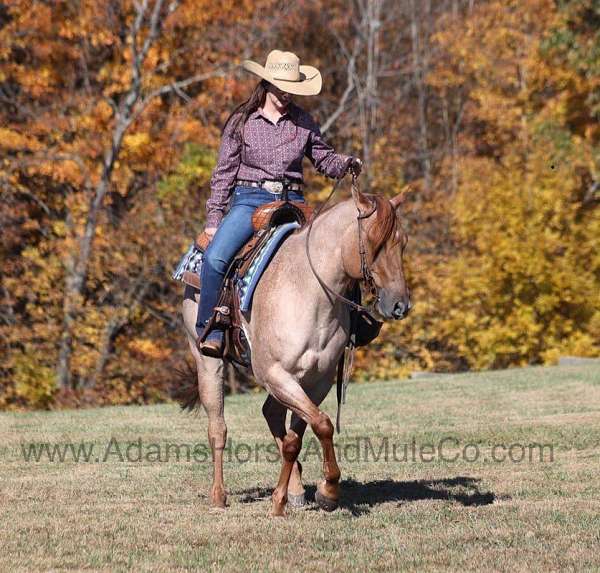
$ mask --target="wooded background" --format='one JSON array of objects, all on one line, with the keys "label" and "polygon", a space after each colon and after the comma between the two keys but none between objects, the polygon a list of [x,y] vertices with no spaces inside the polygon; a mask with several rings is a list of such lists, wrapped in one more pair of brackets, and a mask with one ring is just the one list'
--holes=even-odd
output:
[{"label": "wooded background", "polygon": [[[561,354],[599,355],[600,346],[600,0],[359,0],[239,1],[0,0],[0,209],[2,276],[0,299],[0,408],[41,408],[91,404],[156,402],[166,399],[174,370],[188,355],[179,316],[182,288],[169,274],[204,222],[206,201],[222,124],[235,105],[246,99],[257,80],[237,67],[247,57],[263,63],[271,48],[291,50],[322,71],[325,86],[318,97],[296,99],[320,121],[324,134],[339,152],[358,154],[365,162],[363,184],[370,192],[393,195],[409,182],[414,190],[406,206],[404,224],[410,236],[406,259],[415,308],[407,320],[385,326],[380,339],[358,355],[355,379],[397,378],[414,369],[483,369],[552,362]],[[307,163],[308,200],[314,204],[323,199],[332,185]]]}]

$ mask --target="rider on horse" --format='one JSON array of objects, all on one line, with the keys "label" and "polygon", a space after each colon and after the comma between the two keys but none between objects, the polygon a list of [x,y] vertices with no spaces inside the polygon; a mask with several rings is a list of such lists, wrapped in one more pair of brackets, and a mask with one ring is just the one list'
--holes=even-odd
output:
[{"label": "rider on horse", "polygon": [[[360,172],[362,164],[358,158],[337,153],[322,138],[319,126],[308,113],[291,101],[291,95],[315,95],[321,92],[322,81],[320,72],[315,67],[299,64],[299,58],[293,53],[274,50],[269,53],[264,67],[250,60],[243,61],[243,68],[262,78],[249,98],[232,112],[224,126],[217,164],[211,179],[211,195],[207,203],[207,223],[204,232],[211,241],[204,254],[201,274],[201,291],[196,326],[197,334],[201,336],[217,305],[220,289],[227,269],[236,253],[253,235],[252,215],[258,207],[285,197],[293,201],[304,202],[302,164],[303,157],[307,156],[319,172],[332,178],[340,178],[349,167],[355,174]],[[223,349],[223,331],[216,329],[211,331],[203,342],[198,339],[199,350],[206,356],[221,357]],[[224,215],[233,190],[233,197],[226,216]]]}]

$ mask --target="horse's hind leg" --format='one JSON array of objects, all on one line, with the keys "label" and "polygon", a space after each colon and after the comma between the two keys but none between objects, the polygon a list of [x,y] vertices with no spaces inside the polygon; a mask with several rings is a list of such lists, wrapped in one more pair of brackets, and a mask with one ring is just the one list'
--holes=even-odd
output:
[{"label": "horse's hind leg", "polygon": [[208,438],[213,460],[213,480],[210,492],[210,506],[215,509],[225,509],[227,500],[224,485],[223,466],[223,455],[227,438],[227,429],[224,417],[224,364],[222,360],[203,356],[198,353],[194,341],[190,341],[190,346],[197,365],[200,400],[206,412],[208,419]]},{"label": "horse's hind leg", "polygon": [[[286,435],[286,427],[285,422],[287,410],[283,405],[276,401],[270,394],[263,405],[262,411],[266,421],[278,447],[279,451],[283,459],[283,442]],[[302,468],[300,463],[297,459],[293,465],[287,490],[287,504],[293,507],[301,507],[305,505],[305,491],[302,482]],[[301,439],[307,424],[298,419],[294,424],[296,431]]]},{"label": "horse's hind leg", "polygon": [[[340,472],[336,459],[333,444],[334,427],[328,416],[317,407],[294,378],[282,369],[277,368],[278,372],[271,370],[269,377],[264,380],[268,390],[277,400],[296,414],[300,420],[310,425],[321,444],[323,451],[323,461],[324,481],[318,484],[316,498],[320,506],[330,512],[338,506]],[[279,480],[273,494],[273,515],[284,515],[287,488],[293,466],[301,449],[301,434],[298,433],[292,419],[292,425],[283,440],[282,449],[283,462]]]},{"label": "horse's hind leg", "polygon": [[195,344],[195,319],[197,311],[197,292],[186,286],[186,296],[184,297],[183,310],[184,323],[188,334],[188,343],[197,367],[199,397],[208,417],[208,437],[213,459],[213,480],[210,492],[210,504],[212,508],[223,510],[226,506],[226,497],[223,474],[223,454],[227,438],[227,429],[224,417],[224,362],[220,359],[206,357],[200,354]]}]

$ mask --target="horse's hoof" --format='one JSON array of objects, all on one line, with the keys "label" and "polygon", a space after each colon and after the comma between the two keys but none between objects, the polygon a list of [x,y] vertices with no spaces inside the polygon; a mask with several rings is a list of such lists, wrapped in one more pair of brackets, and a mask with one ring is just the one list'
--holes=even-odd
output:
[{"label": "horse's hoof", "polygon": [[219,492],[211,496],[209,507],[209,513],[221,513],[225,511],[227,507],[227,495],[223,492]]},{"label": "horse's hoof", "polygon": [[285,517],[285,504],[273,503],[271,513],[272,517]]},{"label": "horse's hoof", "polygon": [[287,505],[292,508],[300,508],[306,506],[306,502],[305,493],[297,495],[289,493],[287,495]]},{"label": "horse's hoof", "polygon": [[338,500],[327,497],[320,493],[317,488],[317,490],[315,493],[315,500],[320,508],[327,512],[331,512],[337,509],[339,505]]}]

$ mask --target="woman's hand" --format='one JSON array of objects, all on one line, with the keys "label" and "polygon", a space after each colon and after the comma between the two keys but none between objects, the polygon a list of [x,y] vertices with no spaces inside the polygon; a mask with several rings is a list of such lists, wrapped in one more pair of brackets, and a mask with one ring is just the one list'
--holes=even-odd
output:
[{"label": "woman's hand", "polygon": [[211,241],[214,236],[217,230],[217,227],[206,227],[204,230],[204,232],[209,238]]},{"label": "woman's hand", "polygon": [[348,169],[353,175],[357,176],[361,173],[362,167],[362,160],[357,157],[352,157],[351,161],[349,162]]},{"label": "woman's hand", "polygon": [[212,240],[217,229],[216,227],[207,227],[196,237],[196,245],[200,250],[205,251],[208,247],[209,244]]}]

